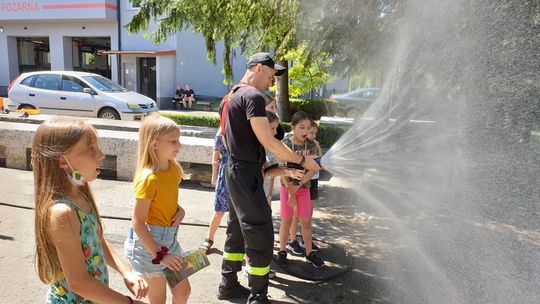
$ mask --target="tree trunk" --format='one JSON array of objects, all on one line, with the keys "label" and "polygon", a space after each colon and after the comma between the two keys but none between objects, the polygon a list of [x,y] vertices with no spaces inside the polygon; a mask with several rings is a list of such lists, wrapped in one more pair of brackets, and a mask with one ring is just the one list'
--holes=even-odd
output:
[{"label": "tree trunk", "polygon": [[[290,121],[289,108],[289,103],[288,80],[288,70],[281,76],[276,78],[276,96],[278,107],[278,115],[281,121],[285,121],[286,122]],[[289,66],[287,60],[280,60],[276,62],[285,67]]]}]

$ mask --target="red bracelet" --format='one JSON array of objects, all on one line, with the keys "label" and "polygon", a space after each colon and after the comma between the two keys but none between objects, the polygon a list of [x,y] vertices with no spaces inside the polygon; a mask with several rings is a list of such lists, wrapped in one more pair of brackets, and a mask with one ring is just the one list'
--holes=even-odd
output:
[{"label": "red bracelet", "polygon": [[164,246],[162,246],[159,251],[156,252],[156,256],[153,260],[152,258],[152,264],[160,264],[160,263],[165,255],[167,255],[168,251],[168,248]]}]

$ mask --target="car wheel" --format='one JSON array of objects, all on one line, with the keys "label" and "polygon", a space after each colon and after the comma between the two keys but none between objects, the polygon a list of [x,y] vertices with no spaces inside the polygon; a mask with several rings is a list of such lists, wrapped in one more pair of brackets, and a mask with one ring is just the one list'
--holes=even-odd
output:
[{"label": "car wheel", "polygon": [[361,116],[361,112],[357,109],[349,109],[348,111],[347,109],[346,116],[348,118],[357,118]]},{"label": "car wheel", "polygon": [[102,111],[101,111],[99,115],[99,118],[106,119],[116,120],[120,120],[120,116],[116,110],[112,109],[106,109]]}]

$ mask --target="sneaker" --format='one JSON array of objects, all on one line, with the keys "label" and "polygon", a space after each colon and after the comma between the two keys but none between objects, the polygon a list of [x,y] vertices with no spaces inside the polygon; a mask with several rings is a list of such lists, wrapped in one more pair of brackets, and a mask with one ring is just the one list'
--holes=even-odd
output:
[{"label": "sneaker", "polygon": [[312,252],[304,258],[308,261],[316,268],[320,268],[324,266],[325,265],[323,260],[319,258],[315,252]]},{"label": "sneaker", "polygon": [[277,264],[282,267],[286,267],[287,265],[287,252],[285,251],[279,251],[278,254]]},{"label": "sneaker", "polygon": [[245,298],[247,297],[251,294],[250,290],[246,288],[239,284],[236,284],[238,285],[232,287],[226,288],[220,285],[218,289],[217,298],[220,300],[224,300],[240,298]]},{"label": "sneaker", "polygon": [[[317,252],[319,251],[319,247],[312,241],[312,251]],[[301,240],[298,242],[300,246],[301,247],[305,249],[305,246],[303,240]]]},{"label": "sneaker", "polygon": [[299,244],[297,240],[294,240],[287,245],[287,249],[291,252],[291,254],[298,256],[302,256],[304,254],[304,250],[303,249]]}]

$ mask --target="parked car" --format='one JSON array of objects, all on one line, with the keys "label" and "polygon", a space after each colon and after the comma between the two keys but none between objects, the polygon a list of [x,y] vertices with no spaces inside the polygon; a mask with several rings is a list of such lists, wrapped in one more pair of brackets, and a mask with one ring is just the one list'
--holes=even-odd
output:
[{"label": "parked car", "polygon": [[380,92],[380,88],[360,88],[346,93],[340,94],[334,94],[329,97],[337,102],[338,112],[344,113],[344,116],[351,118],[355,118],[361,116],[377,98]]},{"label": "parked car", "polygon": [[158,106],[152,99],[140,94],[126,89],[109,79],[97,74],[71,71],[43,71],[23,73],[8,86],[9,110],[14,111],[21,109],[40,109],[41,113],[93,117],[108,119],[139,120],[150,113],[158,110]]}]

